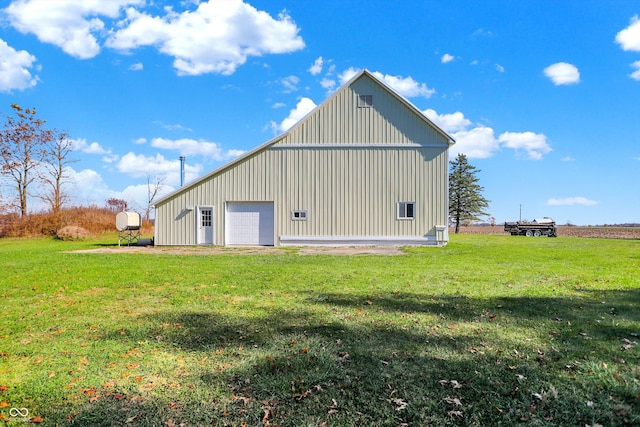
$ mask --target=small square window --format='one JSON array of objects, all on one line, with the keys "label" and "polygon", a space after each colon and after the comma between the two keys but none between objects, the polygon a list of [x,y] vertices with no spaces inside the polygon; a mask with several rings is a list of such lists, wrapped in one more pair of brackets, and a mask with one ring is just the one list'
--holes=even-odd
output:
[{"label": "small square window", "polygon": [[361,108],[368,108],[373,107],[373,102],[372,95],[359,95],[358,102],[358,107]]},{"label": "small square window", "polygon": [[298,221],[306,221],[307,219],[307,211],[305,210],[293,210],[291,213],[291,220]]},{"label": "small square window", "polygon": [[398,202],[398,206],[397,219],[415,219],[415,202]]}]

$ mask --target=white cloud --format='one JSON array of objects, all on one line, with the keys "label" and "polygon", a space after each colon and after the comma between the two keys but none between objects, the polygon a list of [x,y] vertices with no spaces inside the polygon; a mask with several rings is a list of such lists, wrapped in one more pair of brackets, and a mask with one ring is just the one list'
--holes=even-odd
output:
[{"label": "white cloud", "polygon": [[308,70],[312,75],[316,75],[322,72],[323,64],[323,57],[321,56],[315,60],[313,65]]},{"label": "white cloud", "polygon": [[190,156],[203,156],[218,161],[225,161],[236,157],[244,153],[245,151],[233,149],[224,151],[217,143],[201,140],[197,140],[186,138],[174,140],[162,138],[155,138],[151,140],[151,146],[155,148],[178,151],[181,155]]},{"label": "white cloud", "polygon": [[[123,156],[117,164],[117,168],[119,172],[124,173],[134,178],[146,178],[148,173],[156,174],[162,176],[167,176],[170,183],[179,183],[180,165],[180,161],[178,158],[174,159],[166,159],[161,153],[154,156],[146,156],[142,154],[137,154],[130,152]],[[199,175],[202,169],[202,165],[192,165],[185,163],[185,174],[189,181]]]},{"label": "white cloud", "polygon": [[297,76],[291,75],[280,80],[280,82],[285,88],[284,94],[285,93],[290,93],[298,90],[297,86],[300,80]]},{"label": "white cloud", "polygon": [[100,52],[100,46],[95,34],[101,34],[105,29],[105,23],[98,16],[105,16],[111,18],[117,18],[120,14],[121,8],[130,5],[137,5],[144,4],[145,0],[111,0],[107,1],[95,0],[85,0],[81,1],[73,0],[14,0],[4,11],[11,25],[22,33],[34,33],[40,41],[53,44],[59,47],[68,54],[81,59],[92,58]]},{"label": "white cloud", "polygon": [[574,162],[575,160],[576,159],[570,156],[566,156],[561,159],[561,161],[566,162]]},{"label": "white cloud", "polygon": [[109,164],[118,162],[120,158],[120,156],[116,154],[108,154],[104,156],[103,155],[102,160],[103,162]]},{"label": "white cloud", "polygon": [[546,154],[552,151],[546,140],[546,136],[543,134],[538,134],[531,132],[505,132],[500,135],[498,139],[505,147],[513,149],[517,151],[522,150],[526,151],[530,160],[540,160],[544,154]]},{"label": "white cloud", "polygon": [[66,183],[68,194],[74,198],[70,201],[75,205],[92,205],[104,206],[107,199],[112,196],[112,192],[99,173],[91,169],[85,169],[78,171],[69,168],[69,181]]},{"label": "white cloud", "polygon": [[487,158],[493,156],[494,153],[499,150],[500,144],[496,139],[492,128],[481,126],[477,126],[471,129],[466,129],[473,124],[469,119],[465,118],[463,113],[457,112],[450,114],[438,114],[434,109],[428,109],[422,112],[440,127],[452,136],[456,140],[456,144],[451,148],[452,155],[461,153],[470,158]]},{"label": "white cloud", "polygon": [[469,130],[473,123],[460,112],[449,114],[438,114],[435,110],[427,109],[423,113],[454,138],[457,142],[451,149],[454,154],[462,153],[471,158],[488,158],[492,156],[502,147],[509,148],[518,151],[523,150],[527,152],[529,159],[537,160],[552,150],[547,143],[545,135],[531,132],[505,132],[496,139],[494,129],[479,124]]},{"label": "white cloud", "polygon": [[562,85],[575,84],[580,82],[580,75],[579,71],[576,66],[572,64],[564,62],[560,62],[551,65],[544,69],[544,74],[556,85]]},{"label": "white cloud", "polygon": [[285,106],[286,106],[286,104],[281,102],[277,102],[272,105],[272,108],[276,109],[281,108]]},{"label": "white cloud", "polygon": [[[192,8],[178,13],[170,6],[164,7],[164,16],[153,16],[142,10],[149,2],[140,0],[14,0],[4,11],[10,24],[20,32],[35,34],[40,41],[58,46],[66,53],[77,58],[85,59],[94,57],[100,53],[102,42],[106,36],[105,46],[123,51],[129,51],[144,46],[153,46],[162,53],[174,57],[174,67],[180,75],[197,75],[207,73],[232,74],[238,66],[244,64],[248,57],[292,52],[304,48],[304,42],[298,34],[299,29],[284,10],[275,18],[240,0],[183,2],[180,6]],[[132,69],[139,70],[142,64],[135,64]],[[126,16],[122,19],[123,10]]]},{"label": "white cloud", "polygon": [[352,67],[350,67],[338,75],[339,80],[341,85],[343,85],[350,80],[357,74],[362,70]]},{"label": "white cloud", "polygon": [[422,112],[440,127],[444,130],[449,133],[457,132],[465,129],[472,124],[469,119],[465,118],[463,113],[457,112],[450,114],[445,114],[439,115],[434,109],[428,109]]},{"label": "white cloud", "polygon": [[483,29],[484,28],[480,28],[478,29],[472,33],[472,37],[492,37],[493,35],[492,31]]},{"label": "white cloud", "polygon": [[577,205],[592,206],[597,204],[597,202],[584,197],[570,197],[566,198],[560,198],[562,199],[552,198],[547,201],[547,205],[558,206],[568,206]]},{"label": "white cloud", "polygon": [[499,64],[495,64],[496,71],[501,72],[499,73],[503,73],[505,70],[505,68]]},{"label": "white cloud", "polygon": [[446,52],[443,56],[442,54],[442,58],[440,58],[440,62],[442,62],[443,64],[447,64],[457,58],[456,57],[447,53]]},{"label": "white cloud", "polygon": [[495,137],[493,128],[482,126],[478,126],[469,130],[464,130],[451,134],[456,140],[456,144],[452,147],[452,151],[465,154],[469,158],[488,158],[494,155],[495,152],[499,150],[500,146],[499,142]]},{"label": "white cloud", "polygon": [[76,139],[71,139],[72,146],[74,151],[80,151],[84,153],[91,154],[97,154],[99,155],[110,154],[110,151],[104,148],[97,142],[87,143],[87,140],[83,138]]},{"label": "white cloud", "polygon": [[33,76],[29,70],[37,59],[25,50],[17,51],[6,43],[4,40],[0,39],[0,92],[9,92],[15,89],[22,90],[35,86],[39,78]]},{"label": "white cloud", "polygon": [[451,62],[455,59],[455,57],[447,53],[442,56],[441,61],[443,64]]},{"label": "white cloud", "polygon": [[382,80],[404,97],[416,97],[420,96],[429,98],[437,92],[433,89],[428,88],[426,84],[416,82],[412,77],[407,77],[384,75],[379,72],[373,72],[374,75]]},{"label": "white cloud", "polygon": [[284,132],[288,130],[316,107],[316,105],[310,98],[302,97],[294,109],[290,110],[288,117],[283,120],[279,125],[274,122],[271,123],[271,127],[277,132]]},{"label": "white cloud", "polygon": [[185,131],[192,132],[192,129],[184,126],[181,124],[177,123],[173,124],[169,124],[165,123],[164,122],[159,120],[155,120],[153,123],[160,126],[165,129],[171,131]]},{"label": "white cloud", "polygon": [[139,63],[132,64],[129,69],[133,71],[139,71],[143,70],[144,67],[142,63],[138,62]]},{"label": "white cloud", "polygon": [[[429,99],[436,91],[427,87],[426,83],[418,83],[413,78],[409,77],[394,76],[377,72],[371,73],[387,84],[401,95],[407,98],[421,96]],[[362,70],[350,67],[338,76],[339,80],[342,85],[350,80]]]},{"label": "white cloud", "polygon": [[636,61],[630,65],[635,69],[629,76],[633,79],[639,81],[640,81],[640,60],[638,61]]},{"label": "white cloud", "polygon": [[632,17],[630,25],[624,29],[617,33],[615,40],[621,46],[623,50],[628,51],[640,51],[640,20],[637,15]]},{"label": "white cloud", "polygon": [[336,81],[332,79],[327,78],[323,78],[320,83],[321,86],[325,89],[329,91],[331,91],[335,88],[336,84]]},{"label": "white cloud", "polygon": [[[127,201],[129,203],[128,210],[138,211],[141,215],[145,213],[147,207],[148,197],[148,186],[145,180],[144,184],[131,185],[126,187],[114,197]],[[175,189],[172,185],[165,184],[160,187],[153,203],[165,195],[173,191]],[[178,181],[177,185],[179,185]]]},{"label": "white cloud", "polygon": [[[145,168],[138,178],[144,179],[146,183],[126,186],[122,191],[110,188],[99,173],[91,169],[85,169],[78,171],[68,168],[69,182],[65,183],[65,190],[72,198],[69,202],[74,205],[89,206],[87,205],[105,206],[108,199],[113,198],[121,199],[127,201],[129,205],[128,209],[136,211],[142,214],[145,211],[148,197],[146,179],[146,172]],[[178,169],[162,176],[166,177],[165,183],[158,192],[158,198],[174,190],[174,186],[179,185],[179,160],[172,165]],[[184,178],[195,179],[200,169],[190,167],[188,172]]]},{"label": "white cloud", "polygon": [[244,64],[248,57],[292,52],[302,49],[305,45],[303,39],[298,35],[299,29],[286,12],[281,12],[275,20],[269,14],[239,0],[209,1],[199,3],[196,10],[178,13],[169,8],[165,8],[166,16],[152,16],[129,7],[126,12],[127,18],[120,23],[121,29],[112,33],[106,43],[107,47],[127,51],[143,46],[154,46],[162,53],[174,57],[174,67],[180,75],[198,75],[208,73],[232,74],[238,66]]}]

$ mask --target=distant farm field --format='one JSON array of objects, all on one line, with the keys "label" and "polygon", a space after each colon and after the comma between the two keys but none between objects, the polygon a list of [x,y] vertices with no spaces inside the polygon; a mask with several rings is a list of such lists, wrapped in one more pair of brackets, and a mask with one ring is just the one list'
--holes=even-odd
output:
[{"label": "distant farm field", "polygon": [[[558,226],[558,236],[571,237],[600,238],[627,239],[640,239],[640,227],[618,227],[614,226],[608,227],[563,226]],[[478,226],[460,227],[459,234],[491,234],[504,235],[509,234],[504,231],[503,223],[495,226]],[[449,233],[453,234],[453,228],[451,228]]]},{"label": "distant farm field", "polygon": [[118,249],[114,235],[96,241],[63,242],[46,239],[0,239],[0,425],[17,425],[23,421],[60,426],[420,426],[432,425],[627,426],[640,425],[640,239],[536,238],[505,235],[452,235],[450,244],[442,248],[406,248],[396,255],[375,255],[364,250],[315,253],[293,248],[253,251],[238,249],[175,251]]}]

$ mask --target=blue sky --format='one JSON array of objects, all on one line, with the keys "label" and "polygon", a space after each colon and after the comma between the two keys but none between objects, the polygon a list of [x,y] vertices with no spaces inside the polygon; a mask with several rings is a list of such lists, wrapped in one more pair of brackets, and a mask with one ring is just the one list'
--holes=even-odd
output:
[{"label": "blue sky", "polygon": [[[164,179],[163,193],[179,187],[179,156],[186,156],[186,181],[194,179],[283,132],[363,67],[375,73],[458,140],[449,157],[463,151],[478,170],[485,197],[491,201],[488,211],[498,221],[525,219],[550,216],[560,223],[583,225],[640,222],[640,0],[497,1],[449,0],[391,2],[387,1],[173,0],[0,0],[0,111],[8,115],[12,103],[35,108],[50,127],[66,130],[74,141],[76,161],[69,172],[74,179],[67,188],[75,204],[103,204],[110,196],[125,199],[142,212],[146,204],[148,176]],[[35,198],[29,206],[37,210]]]}]

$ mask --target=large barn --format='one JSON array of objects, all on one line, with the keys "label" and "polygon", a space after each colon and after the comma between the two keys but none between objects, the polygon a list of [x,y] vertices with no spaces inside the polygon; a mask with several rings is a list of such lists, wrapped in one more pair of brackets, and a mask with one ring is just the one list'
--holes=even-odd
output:
[{"label": "large barn", "polygon": [[225,165],[178,189],[157,202],[154,243],[158,245],[404,245],[445,245],[448,241],[448,149],[455,141],[403,97],[367,70],[363,70],[286,132]]}]

